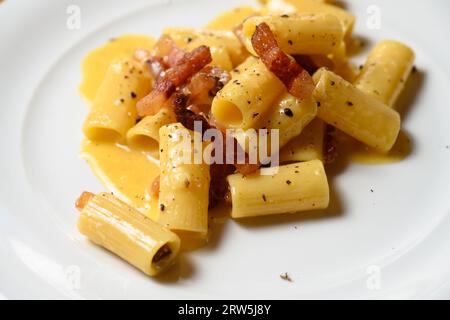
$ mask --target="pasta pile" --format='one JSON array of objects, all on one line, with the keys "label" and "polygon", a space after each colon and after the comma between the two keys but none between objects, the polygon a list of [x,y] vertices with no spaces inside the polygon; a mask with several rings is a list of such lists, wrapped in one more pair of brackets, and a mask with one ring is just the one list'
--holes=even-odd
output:
[{"label": "pasta pile", "polygon": [[[326,209],[329,204],[329,187],[324,165],[333,157],[325,146],[326,128],[333,127],[380,153],[388,153],[397,140],[401,125],[400,115],[393,107],[413,67],[415,53],[403,43],[391,40],[382,41],[374,47],[363,67],[357,68],[350,63],[348,54],[355,18],[351,13],[324,0],[267,0],[258,8],[240,7],[219,16],[202,29],[167,28],[151,50],[136,49],[135,53],[111,64],[99,88],[83,127],[84,134],[91,141],[116,141],[160,159],[160,175],[149,187],[154,198],[158,197],[158,211],[154,221],[112,195],[83,193],[76,205],[80,211],[79,230],[95,243],[108,249],[149,275],[156,275],[172,263],[179,252],[180,238],[191,237],[206,238],[208,234],[208,211],[223,202],[231,206],[231,219]],[[213,157],[224,160],[230,154],[228,149],[218,157],[217,140],[224,138],[244,157],[240,161],[234,157],[223,163],[195,162],[199,147],[193,139],[179,148],[181,129],[193,137],[215,128],[219,135],[213,140],[201,139],[201,148],[216,147]],[[247,129],[266,130],[268,142],[278,141],[278,166],[271,166],[260,158],[252,162]],[[203,128],[194,127],[199,122]],[[192,161],[180,161],[186,157]]]}]

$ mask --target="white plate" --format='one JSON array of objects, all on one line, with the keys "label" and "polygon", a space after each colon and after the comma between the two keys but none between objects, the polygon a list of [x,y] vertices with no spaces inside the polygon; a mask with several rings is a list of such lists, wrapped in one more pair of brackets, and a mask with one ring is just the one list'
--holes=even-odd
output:
[{"label": "white plate", "polygon": [[[147,278],[119,259],[92,245],[78,234],[76,227],[77,214],[73,205],[74,199],[84,189],[98,191],[102,189],[85,163],[77,158],[81,137],[80,127],[87,108],[76,92],[80,78],[80,61],[86,53],[110,38],[125,33],[147,33],[157,36],[165,25],[201,26],[214,15],[242,2],[201,0],[159,1],[139,0],[133,1],[43,0],[39,1],[7,1],[0,6],[0,295],[9,298],[350,298],[450,298],[450,129],[448,122],[450,118],[450,47],[448,40],[450,1],[421,2],[376,0],[350,2],[349,7],[358,17],[356,33],[367,38],[368,45],[381,38],[396,38],[409,44],[416,50],[419,73],[415,75],[401,101],[410,110],[405,114],[404,129],[413,137],[414,153],[402,163],[380,166],[351,165],[332,179],[336,205],[326,213],[267,218],[258,223],[226,222],[208,247],[183,256],[180,267],[161,280]],[[81,29],[70,30],[66,24],[68,16],[81,9]],[[381,29],[367,28],[368,13],[380,9]],[[290,283],[280,279],[279,275],[287,271],[294,281]]]}]

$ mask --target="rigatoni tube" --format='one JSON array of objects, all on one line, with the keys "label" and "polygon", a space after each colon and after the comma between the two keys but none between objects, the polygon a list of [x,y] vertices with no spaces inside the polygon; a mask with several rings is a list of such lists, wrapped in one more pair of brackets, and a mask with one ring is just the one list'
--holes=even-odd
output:
[{"label": "rigatoni tube", "polygon": [[286,93],[278,100],[273,111],[269,114],[268,119],[264,123],[263,127],[269,130],[274,129],[279,129],[279,146],[280,148],[287,144],[291,139],[299,135],[306,126],[316,117],[317,111],[316,101],[312,98],[303,100],[295,97],[288,93]]},{"label": "rigatoni tube", "polygon": [[249,57],[246,61],[237,68],[232,74],[232,79],[223,89],[219,91],[213,101],[211,109],[216,121],[221,127],[230,128],[238,128],[245,129],[254,128],[257,123],[269,112],[274,102],[285,92],[285,88],[282,82],[272,73],[267,68],[260,60],[254,57]]},{"label": "rigatoni tube", "polygon": [[180,240],[178,236],[145,216],[109,193],[102,193],[95,195],[88,193],[84,193],[77,202],[80,213],[78,224],[79,231],[93,242],[114,253],[148,275],[152,276],[156,275],[172,264],[179,251],[180,245]]},{"label": "rigatoni tube", "polygon": [[239,40],[233,32],[228,30],[213,30],[189,28],[165,28],[162,32],[173,38],[178,46],[191,50],[197,46],[202,45],[206,45],[212,48],[226,48],[233,65],[237,66],[245,59],[246,55],[245,49]]},{"label": "rigatoni tube", "polygon": [[83,127],[83,131],[87,138],[94,140],[111,140],[116,141],[124,138],[128,130],[135,125],[137,117],[136,102],[150,92],[152,85],[152,80],[148,71],[139,64],[127,59],[112,62],[93,102],[91,109],[86,119]]},{"label": "rigatoni tube", "polygon": [[253,35],[258,25],[262,23],[267,23],[271,29],[275,36],[281,49],[288,54],[317,54],[324,55],[331,54],[340,50],[343,39],[343,33],[341,25],[338,19],[334,16],[330,14],[319,14],[297,14],[277,16],[252,17],[246,20],[243,25],[243,34],[245,37],[245,45],[248,51],[255,54],[251,41]]},{"label": "rigatoni tube", "polygon": [[334,73],[322,68],[316,72],[313,78],[316,84],[316,87],[313,94],[320,105],[318,109],[318,117],[333,126],[371,147],[382,152],[388,152],[392,147],[397,139],[399,133],[401,122],[399,114],[375,98],[357,89],[353,85]]},{"label": "rigatoni tube", "polygon": [[158,113],[152,116],[148,116],[142,119],[141,121],[128,131],[127,136],[127,140],[130,146],[142,150],[149,151],[152,153],[159,153],[159,130],[162,126],[176,122],[176,117],[173,110],[169,108],[162,108]]},{"label": "rigatoni tube", "polygon": [[325,131],[325,123],[320,119],[316,117],[309,125],[305,127],[300,135],[294,138],[280,150],[280,163],[288,163],[305,161],[316,160],[323,160],[324,137]]},{"label": "rigatoni tube", "polygon": [[403,89],[413,67],[415,55],[412,49],[405,45],[397,41],[389,40],[384,40],[376,45],[376,46],[371,52],[359,75],[354,83],[355,87],[367,94],[373,96],[388,106],[392,107]]},{"label": "rigatoni tube", "polygon": [[276,214],[291,213],[310,210],[315,210],[327,208],[329,203],[329,188],[327,179],[323,164],[319,159],[307,162],[299,163],[282,166],[278,168],[278,172],[273,175],[262,175],[258,172],[248,176],[244,176],[240,174],[231,175],[227,177],[230,186],[232,203],[232,218],[243,218]]},{"label": "rigatoni tube", "polygon": [[201,154],[202,150],[197,150],[194,146],[194,133],[184,128],[181,123],[162,126],[159,132],[160,136],[160,167],[161,171],[160,178],[159,209],[157,217],[157,221],[164,226],[174,231],[191,233],[192,235],[202,237],[206,236],[208,228],[208,215],[209,193],[210,176],[209,165],[203,162],[195,165],[194,158],[196,154]]},{"label": "rigatoni tube", "polygon": [[[278,142],[274,145],[281,149],[285,145],[291,140],[299,135],[302,131],[315,117],[317,113],[317,109],[315,100],[311,98],[302,100],[295,97],[288,93],[285,93],[275,102],[269,115],[257,126],[267,130],[267,152],[271,152],[272,148],[273,131],[276,129]],[[250,153],[250,148],[257,148],[261,146],[262,141],[256,141],[259,137],[258,134],[254,136],[254,132],[250,131],[237,130],[231,133],[237,140],[242,148],[248,153]],[[255,142],[249,143],[252,138]],[[279,152],[279,150],[273,150],[275,152]]]},{"label": "rigatoni tube", "polygon": [[346,39],[350,39],[356,18],[349,12],[337,6],[325,3],[325,1],[315,0],[268,0],[264,11],[268,11],[268,14],[272,13],[285,14],[298,13],[302,14],[306,13],[311,14],[330,14],[334,16],[339,20]]}]

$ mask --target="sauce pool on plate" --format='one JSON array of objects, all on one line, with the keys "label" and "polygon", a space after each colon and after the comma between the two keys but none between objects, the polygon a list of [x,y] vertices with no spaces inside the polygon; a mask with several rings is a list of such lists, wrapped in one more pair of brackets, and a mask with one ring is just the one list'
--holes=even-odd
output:
[{"label": "sauce pool on plate", "polygon": [[[130,148],[124,144],[113,142],[94,142],[84,139],[81,149],[81,155],[89,164],[92,170],[106,188],[113,191],[124,200],[149,216],[156,215],[157,200],[151,199],[147,192],[153,181],[159,174],[159,162],[146,153]],[[82,81],[79,88],[81,95],[89,101],[93,100],[109,66],[114,60],[133,55],[137,48],[151,49],[156,41],[152,37],[140,35],[125,35],[111,40],[109,42],[87,54],[82,64]]]}]

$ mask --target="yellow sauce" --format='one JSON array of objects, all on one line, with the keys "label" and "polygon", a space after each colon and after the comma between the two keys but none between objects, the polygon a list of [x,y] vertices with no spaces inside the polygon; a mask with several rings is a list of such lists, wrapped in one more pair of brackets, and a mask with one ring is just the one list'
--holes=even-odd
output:
[{"label": "yellow sauce", "polygon": [[150,209],[155,206],[156,201],[152,200],[148,193],[149,188],[154,180],[159,174],[159,167],[157,163],[154,159],[142,152],[131,149],[124,145],[108,142],[93,142],[85,139],[82,144],[81,155],[89,164],[92,170],[108,190],[113,192],[134,207],[151,215]]},{"label": "yellow sauce", "polygon": [[351,161],[356,163],[372,165],[393,163],[402,161],[411,153],[412,149],[411,140],[405,132],[401,131],[397,140],[397,141],[391,150],[386,154],[381,153],[368,147],[344,134],[340,133],[337,134],[337,148],[339,157],[344,157]]},{"label": "yellow sauce", "polygon": [[223,13],[207,24],[206,28],[213,29],[231,30],[239,25],[247,18],[258,14],[257,10],[251,7],[247,6],[240,6],[228,11]]},{"label": "yellow sauce", "polygon": [[82,82],[79,88],[81,95],[89,101],[93,100],[100,85],[103,80],[109,66],[114,60],[132,56],[136,49],[151,49],[157,41],[155,39],[147,36],[139,35],[126,35],[112,39],[104,45],[90,52],[85,58],[82,64]]},{"label": "yellow sauce", "polygon": [[[114,193],[125,201],[153,218],[157,211],[157,200],[150,198],[148,191],[155,177],[159,175],[159,168],[158,161],[154,159],[148,154],[138,150],[134,150],[125,145],[111,142],[94,142],[87,140],[82,142],[81,155],[89,164],[92,170],[106,188]],[[82,64],[82,82],[79,88],[81,95],[90,101],[93,100],[109,66],[116,59],[132,56],[136,49],[151,49],[155,43],[154,39],[146,36],[138,35],[125,35],[114,39],[89,53],[85,58]]]}]

